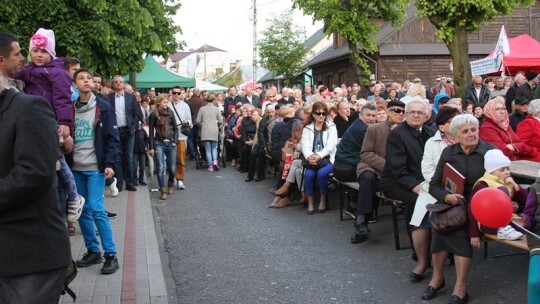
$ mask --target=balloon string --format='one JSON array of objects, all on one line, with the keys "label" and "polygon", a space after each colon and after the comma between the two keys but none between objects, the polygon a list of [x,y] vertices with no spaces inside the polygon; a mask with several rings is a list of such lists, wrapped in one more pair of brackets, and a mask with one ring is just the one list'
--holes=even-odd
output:
[{"label": "balloon string", "polygon": [[528,230],[522,226],[518,224],[514,221],[512,221],[512,224],[518,227],[526,232],[531,235],[537,238],[538,239],[540,239],[540,236]]}]

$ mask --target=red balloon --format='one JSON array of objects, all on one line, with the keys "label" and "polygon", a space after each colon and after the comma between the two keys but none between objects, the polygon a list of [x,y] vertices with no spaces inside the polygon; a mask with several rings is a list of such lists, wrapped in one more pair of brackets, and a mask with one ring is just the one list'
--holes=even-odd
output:
[{"label": "red balloon", "polygon": [[484,226],[492,228],[498,228],[503,227],[509,224],[512,218],[513,208],[510,198],[505,192],[496,188],[484,188],[475,193],[471,200],[471,210],[474,217]]}]

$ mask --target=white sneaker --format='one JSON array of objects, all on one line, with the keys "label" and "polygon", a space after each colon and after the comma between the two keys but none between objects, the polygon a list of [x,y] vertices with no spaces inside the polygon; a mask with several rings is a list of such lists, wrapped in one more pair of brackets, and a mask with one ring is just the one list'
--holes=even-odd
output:
[{"label": "white sneaker", "polygon": [[117,186],[117,180],[114,176],[113,178],[113,182],[109,185],[109,192],[112,197],[116,197],[117,196],[119,192]]},{"label": "white sneaker", "polygon": [[517,240],[524,234],[516,230],[512,227],[513,226],[508,225],[506,226],[498,229],[497,233],[497,237],[500,239],[505,240]]},{"label": "white sneaker", "polygon": [[79,195],[79,199],[71,202],[68,202],[68,209],[67,220],[70,222],[75,222],[80,218],[85,201],[83,197]]},{"label": "white sneaker", "polygon": [[177,183],[177,189],[180,190],[184,190],[186,188],[182,180],[178,180]]}]

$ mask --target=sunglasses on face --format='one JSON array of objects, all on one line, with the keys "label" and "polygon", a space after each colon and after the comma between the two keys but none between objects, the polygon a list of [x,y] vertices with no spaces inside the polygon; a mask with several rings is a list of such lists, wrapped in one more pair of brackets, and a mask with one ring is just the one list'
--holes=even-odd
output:
[{"label": "sunglasses on face", "polygon": [[316,112],[313,114],[320,116],[326,116],[326,112]]},{"label": "sunglasses on face", "polygon": [[181,95],[181,92],[172,92],[173,95]]},{"label": "sunglasses on face", "polygon": [[401,114],[405,112],[403,109],[395,108],[389,110],[393,112],[395,113],[400,114]]}]

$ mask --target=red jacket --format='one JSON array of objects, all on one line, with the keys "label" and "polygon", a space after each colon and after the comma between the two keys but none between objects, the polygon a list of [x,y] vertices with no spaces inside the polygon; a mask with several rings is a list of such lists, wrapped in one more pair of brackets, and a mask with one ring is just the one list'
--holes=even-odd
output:
[{"label": "red jacket", "polygon": [[540,121],[530,115],[526,115],[528,116],[518,125],[517,132],[518,137],[524,142],[540,151],[540,136],[538,136],[540,133]]},{"label": "red jacket", "polygon": [[[479,132],[480,139],[488,142],[494,145],[504,153],[511,160],[527,160],[540,161],[540,156],[536,149],[529,145],[519,138],[509,124],[506,131],[497,126],[489,117],[485,117]],[[507,146],[508,143],[514,146],[514,151],[510,150]]]}]

